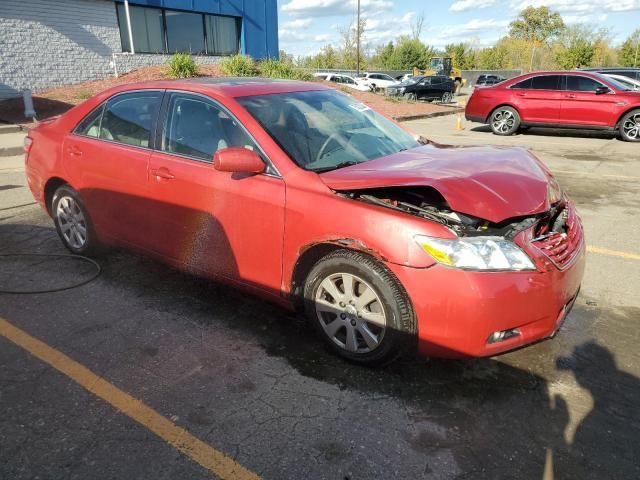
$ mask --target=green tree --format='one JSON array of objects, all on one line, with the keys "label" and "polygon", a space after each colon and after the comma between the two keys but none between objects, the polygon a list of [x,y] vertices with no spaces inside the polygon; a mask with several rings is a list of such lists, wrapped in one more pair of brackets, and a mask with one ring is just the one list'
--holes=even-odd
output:
[{"label": "green tree", "polygon": [[338,51],[330,44],[328,44],[321,48],[320,52],[313,56],[305,57],[302,66],[309,68],[323,69],[336,68],[340,66]]},{"label": "green tree", "polygon": [[478,53],[478,65],[479,69],[496,70],[507,68],[507,58],[508,52],[505,46],[498,43],[496,46],[482,49]]},{"label": "green tree", "polygon": [[463,70],[468,70],[474,67],[475,56],[473,51],[468,44],[460,42],[462,43],[449,44],[445,46],[445,55],[452,58],[453,67]]},{"label": "green tree", "polygon": [[640,29],[636,29],[623,43],[619,51],[618,58],[619,62],[622,66],[633,67],[640,66]]},{"label": "green tree", "polygon": [[383,69],[390,69],[391,62],[395,48],[393,42],[390,41],[386,44],[380,45],[376,47],[374,55],[369,59],[368,63],[372,66]]},{"label": "green tree", "polygon": [[366,19],[361,18],[359,27],[354,23],[340,30],[340,34],[342,38],[341,61],[342,67],[350,69],[355,69],[357,65],[357,51],[358,35],[360,38],[360,69],[365,69],[366,64],[364,56],[364,52],[366,48],[362,41],[364,33],[366,29]]},{"label": "green tree", "polygon": [[569,70],[590,65],[595,51],[594,46],[590,39],[594,37],[593,29],[582,25],[577,25],[566,29],[558,41],[555,51],[555,59],[558,66],[564,70]]},{"label": "green tree", "polygon": [[537,8],[530,6],[520,12],[519,17],[510,23],[509,35],[514,38],[525,40],[532,42],[547,43],[559,35],[564,30],[565,26],[560,14],[556,12],[552,12],[548,7],[544,6]]},{"label": "green tree", "polygon": [[427,46],[419,40],[408,36],[401,36],[398,40],[394,48],[387,67],[388,69],[406,70],[415,68],[424,69],[428,66],[430,58],[434,53],[433,49]]}]

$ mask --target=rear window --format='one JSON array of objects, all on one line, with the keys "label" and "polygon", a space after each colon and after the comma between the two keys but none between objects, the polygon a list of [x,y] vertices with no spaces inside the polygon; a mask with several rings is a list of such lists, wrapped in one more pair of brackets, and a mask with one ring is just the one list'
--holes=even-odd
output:
[{"label": "rear window", "polygon": [[561,76],[557,75],[540,75],[532,78],[531,89],[550,90],[560,90],[560,84]]},{"label": "rear window", "polygon": [[529,78],[524,80],[513,85],[512,86],[511,88],[520,89],[530,89],[531,87],[532,80],[533,79]]}]

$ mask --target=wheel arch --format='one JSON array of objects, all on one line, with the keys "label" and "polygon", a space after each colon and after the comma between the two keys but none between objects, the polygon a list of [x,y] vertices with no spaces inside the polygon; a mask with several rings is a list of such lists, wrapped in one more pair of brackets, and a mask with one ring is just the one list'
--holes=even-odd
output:
[{"label": "wheel arch", "polygon": [[45,184],[44,191],[44,196],[45,206],[50,216],[52,214],[51,209],[51,205],[54,193],[60,186],[69,184],[68,182],[60,177],[55,176],[50,178],[49,178]]},{"label": "wheel arch", "polygon": [[629,113],[637,109],[640,113],[640,105],[632,105],[634,106],[630,106],[627,110],[620,114],[614,126],[614,128],[618,129],[622,120],[623,117]]},{"label": "wheel arch", "polygon": [[296,310],[300,311],[304,310],[304,303],[303,294],[305,282],[311,270],[319,260],[329,254],[339,250],[348,250],[364,254],[369,256],[382,264],[384,259],[379,253],[367,247],[359,241],[347,238],[340,238],[342,239],[329,240],[311,244],[302,249],[293,267],[291,276],[288,280],[289,290],[292,302]]}]

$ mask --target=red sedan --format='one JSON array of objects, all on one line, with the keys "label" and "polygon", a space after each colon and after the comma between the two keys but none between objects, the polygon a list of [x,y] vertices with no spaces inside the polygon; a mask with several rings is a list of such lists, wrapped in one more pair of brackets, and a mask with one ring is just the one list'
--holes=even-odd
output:
[{"label": "red sedan", "polygon": [[516,77],[491,87],[475,89],[468,102],[465,114],[467,120],[489,124],[493,132],[498,135],[510,135],[516,133],[520,127],[543,127],[602,130],[618,133],[624,141],[640,142],[640,92],[631,90],[626,86],[609,77],[600,74],[580,71],[570,72],[536,72]]},{"label": "red sedan", "polygon": [[318,84],[287,81],[200,79],[136,84],[112,88],[31,131],[25,143],[28,183],[37,201],[50,213],[64,245],[73,253],[89,255],[108,245],[125,246],[157,257],[187,271],[228,282],[289,307],[303,309],[329,346],[348,360],[380,365],[416,343],[423,354],[453,357],[494,355],[553,336],[575,299],[581,283],[585,261],[582,225],[572,203],[563,193],[547,168],[527,150],[492,147],[450,147],[419,139],[351,97]]}]

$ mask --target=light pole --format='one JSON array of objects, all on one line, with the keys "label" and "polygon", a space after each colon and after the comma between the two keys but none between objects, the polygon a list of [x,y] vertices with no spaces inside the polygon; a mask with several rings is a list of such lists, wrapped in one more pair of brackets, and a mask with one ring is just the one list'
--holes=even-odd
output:
[{"label": "light pole", "polygon": [[357,39],[356,65],[356,77],[359,75],[360,71],[360,0],[357,0],[357,27],[356,31]]}]

